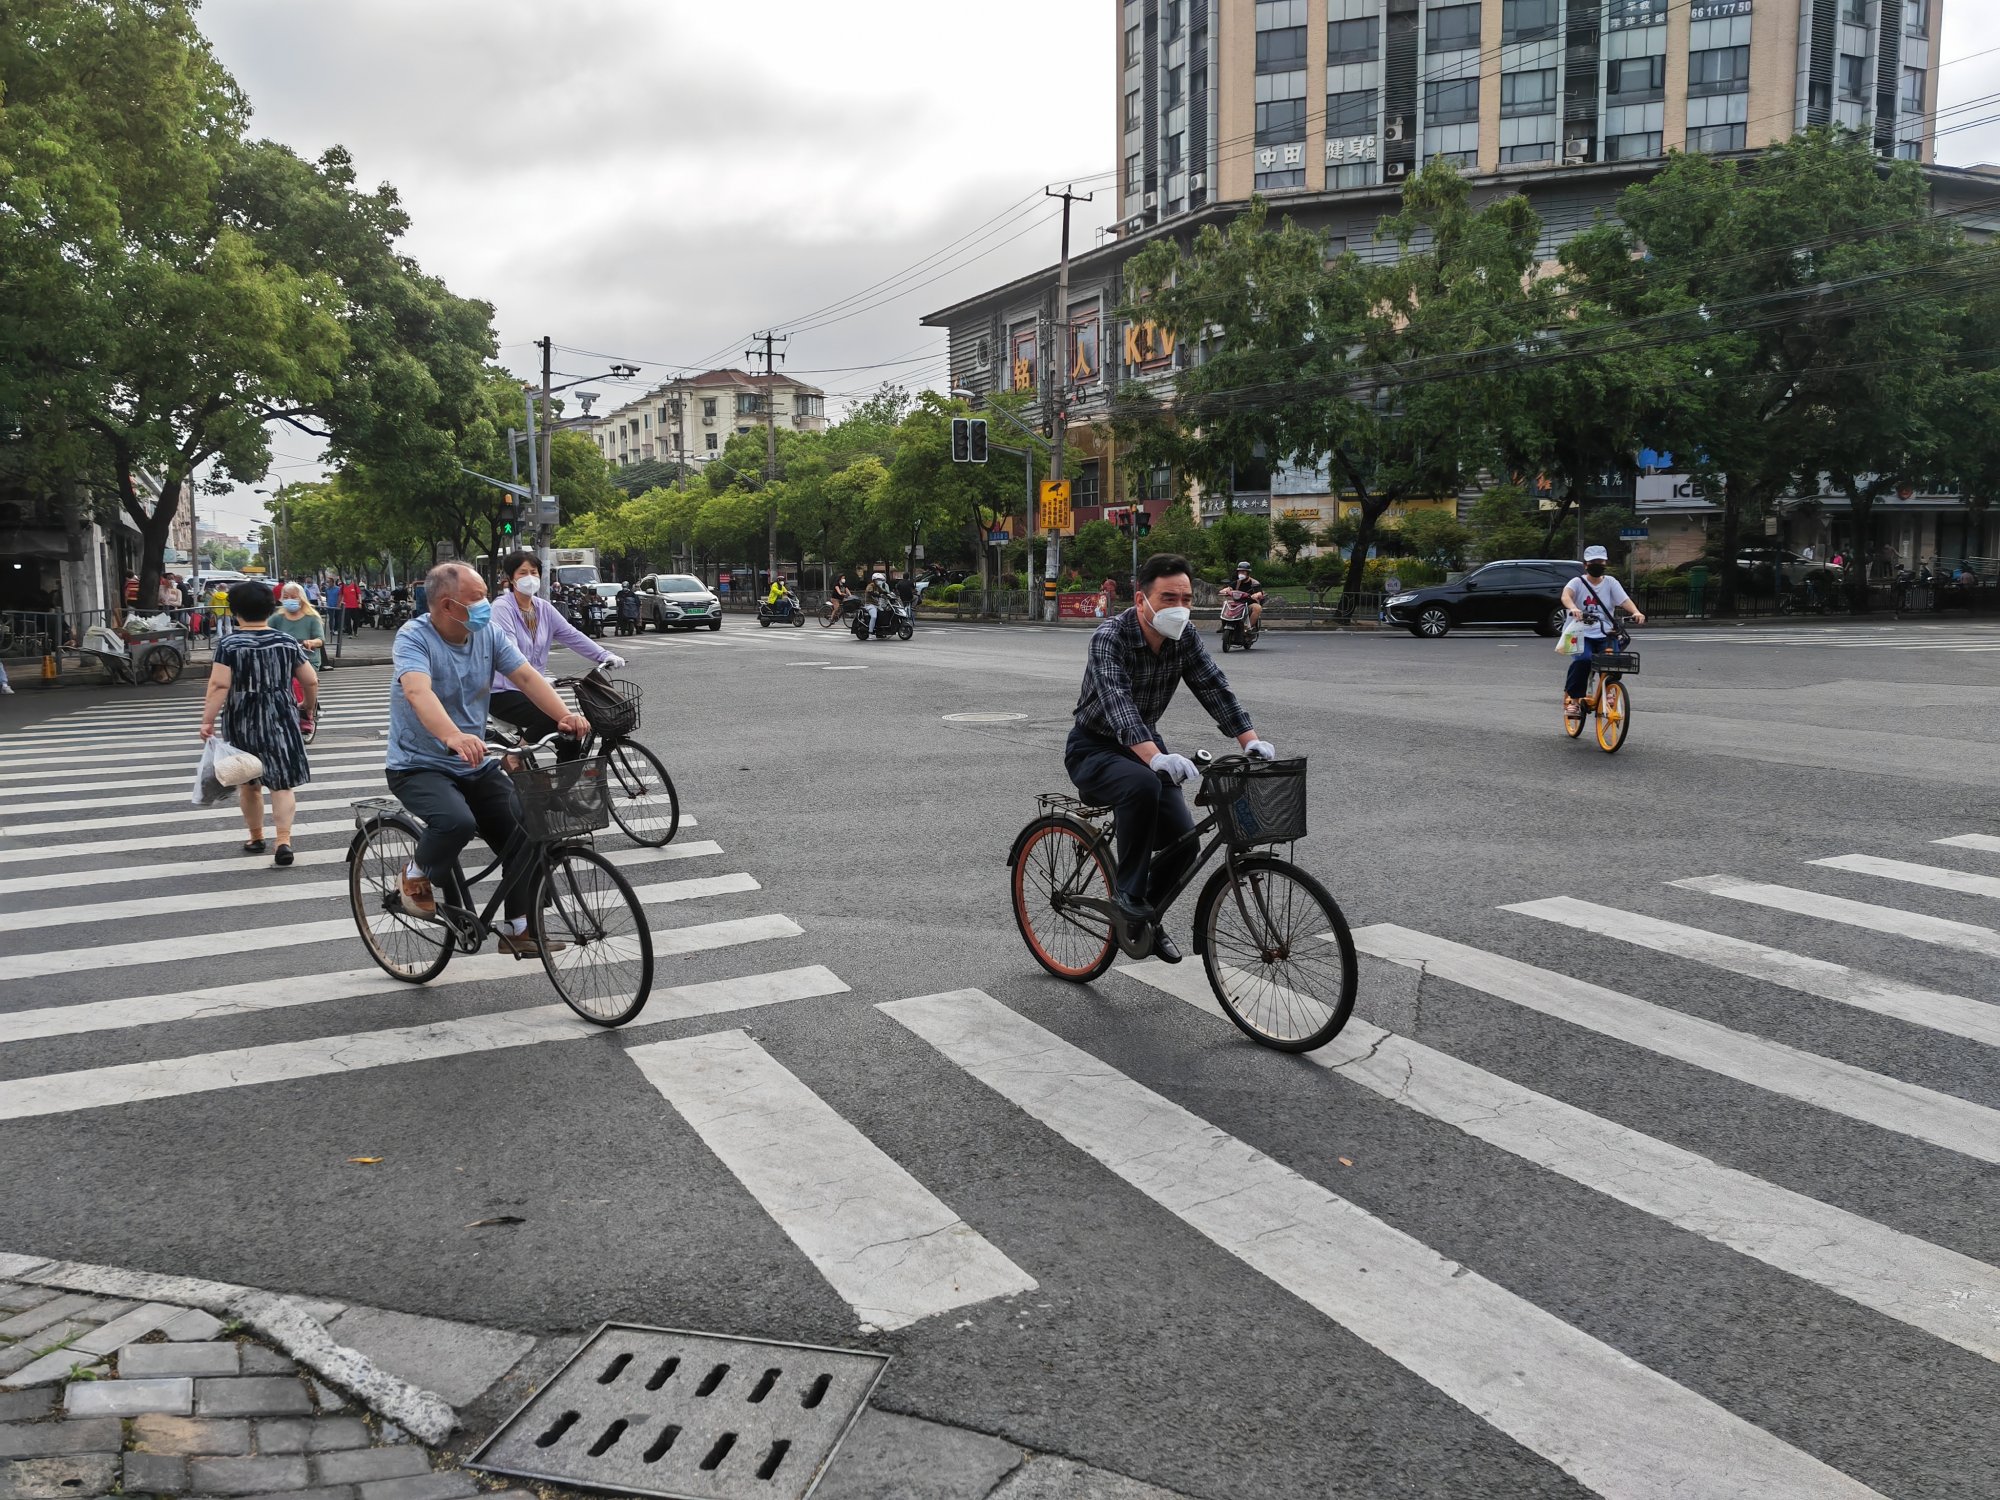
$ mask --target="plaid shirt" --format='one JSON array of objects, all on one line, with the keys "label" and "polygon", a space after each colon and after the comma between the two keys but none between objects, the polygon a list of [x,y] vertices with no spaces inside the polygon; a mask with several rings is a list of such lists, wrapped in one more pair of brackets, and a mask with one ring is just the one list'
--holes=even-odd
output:
[{"label": "plaid shirt", "polygon": [[1157,654],[1149,647],[1134,607],[1098,626],[1091,639],[1087,665],[1075,713],[1076,728],[1129,747],[1148,741],[1163,743],[1154,725],[1167,709],[1180,683],[1184,680],[1223,731],[1235,737],[1251,730],[1252,722],[1232,692],[1226,677],[1207,653],[1192,623],[1178,640],[1166,640]]}]

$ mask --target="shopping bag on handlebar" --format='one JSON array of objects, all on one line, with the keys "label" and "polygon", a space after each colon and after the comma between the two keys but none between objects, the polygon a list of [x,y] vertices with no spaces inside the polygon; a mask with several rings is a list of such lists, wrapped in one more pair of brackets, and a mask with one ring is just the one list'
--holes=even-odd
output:
[{"label": "shopping bag on handlebar", "polygon": [[1558,638],[1555,650],[1558,655],[1573,656],[1583,654],[1586,649],[1583,632],[1585,628],[1584,622],[1571,618],[1566,623]]}]

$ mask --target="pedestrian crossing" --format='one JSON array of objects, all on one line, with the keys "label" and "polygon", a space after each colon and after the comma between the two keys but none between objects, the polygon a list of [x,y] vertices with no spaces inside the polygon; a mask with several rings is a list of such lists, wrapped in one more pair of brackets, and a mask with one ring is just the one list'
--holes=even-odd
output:
[{"label": "pedestrian crossing", "polygon": [[[1015,1302],[1074,1275],[1088,1244],[1030,1232],[965,1197],[922,1136],[885,1131],[830,1089],[810,1031],[778,1024],[798,1007],[844,1004],[898,1044],[894,1106],[958,1086],[994,1100],[1004,1134],[1063,1154],[1113,1216],[1165,1215],[1207,1249],[1307,1309],[1328,1337],[1355,1340],[1587,1492],[1614,1497],[1857,1497],[1900,1492],[1836,1461],[1838,1436],[1808,1408],[1778,1425],[1726,1387],[1633,1355],[1590,1315],[1421,1232],[1420,1217],[1346,1192],[1328,1149],[1271,1150],[1218,1090],[1194,1108],[1174,1070],[1098,1040],[1106,998],[1177,1001],[1136,1024],[1196,1027],[1209,1051],[1233,1049],[1232,1077],[1305,1092],[1314,1107],[1296,1129],[1331,1143],[1364,1098],[1411,1131],[1449,1131],[1449,1152],[1486,1153],[1640,1215],[1657,1237],[1685,1236],[1955,1357],[1959,1388],[2000,1396],[2000,1274],[1993,1245],[1909,1222],[1770,1169],[1770,1154],[1624,1113],[1516,1053],[1466,1056],[1460,1031],[1383,1025],[1386,975],[1414,975],[1433,1005],[1503,1037],[1542,1024],[1617,1050],[1634,1073],[1678,1069],[1692,1119],[1715,1090],[1781,1101],[1787,1122],[1826,1121],[1893,1141],[1938,1178],[2000,1167],[2000,1108],[1974,1084],[2000,1044],[2000,995],[1961,962],[1992,957],[2000,934],[1979,915],[2000,893],[2000,837],[1962,833],[1926,846],[1832,854],[1777,873],[1690,872],[1612,908],[1560,893],[1499,906],[1477,941],[1387,921],[1354,932],[1368,965],[1358,1012],[1339,1039],[1301,1061],[1252,1051],[1217,1010],[1199,961],[1122,963],[1096,996],[1072,990],[1034,1016],[1036,989],[1016,973],[950,992],[865,998],[813,952],[815,935],[727,847],[724,818],[661,851],[605,845],[647,905],[659,954],[689,960],[631,1025],[607,1036],[549,1002],[538,971],[491,953],[459,957],[415,991],[366,964],[346,910],[344,805],[377,746],[326,768],[325,816],[301,819],[299,863],[280,880],[214,846],[240,837],[230,826],[144,835],[136,797],[157,788],[170,806],[192,757],[185,702],[155,716],[75,715],[0,741],[1,860],[0,993],[0,1122],[57,1121],[84,1142],[99,1117],[143,1124],[147,1111],[230,1091],[254,1109],[262,1089],[297,1110],[301,1085],[323,1089],[334,1110],[352,1081],[387,1070],[448,1068],[588,1040],[617,1062],[596,1112],[634,1111],[713,1163],[797,1253],[795,1272],[836,1296],[857,1328],[939,1338],[961,1310]],[[1764,1003],[1824,1007],[1810,1044],[1763,1035],[1756,1006],[1713,1020],[1682,1002],[1683,969],[1711,975]],[[1835,1056],[1847,1020],[1962,1049],[1973,1073],[1929,1078],[1902,1059]],[[1867,935],[1866,966],[1799,951],[1814,929]],[[1549,935],[1587,936],[1595,963],[1549,960]],[[124,747],[114,769],[73,768],[107,741]],[[239,927],[232,898],[256,890],[261,925]],[[358,739],[380,721],[358,693],[349,718]],[[398,1025],[367,1020],[388,996],[408,1002]],[[1866,1362],[1869,1350],[1841,1343],[1823,1351],[1834,1364]],[[277,1039],[232,1032],[268,1019],[289,1020]],[[254,973],[225,969],[245,942],[259,959]],[[720,1219],[706,1253],[739,1253]],[[1030,1165],[1017,1194],[1056,1192]]]}]

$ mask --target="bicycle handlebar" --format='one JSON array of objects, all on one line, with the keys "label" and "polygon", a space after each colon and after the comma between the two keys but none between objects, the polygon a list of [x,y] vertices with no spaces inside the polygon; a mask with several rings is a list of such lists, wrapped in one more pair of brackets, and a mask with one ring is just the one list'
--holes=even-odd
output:
[{"label": "bicycle handlebar", "polygon": [[545,750],[564,738],[571,738],[559,729],[537,742],[514,745],[486,741],[486,759],[493,759],[515,754],[532,753]]}]

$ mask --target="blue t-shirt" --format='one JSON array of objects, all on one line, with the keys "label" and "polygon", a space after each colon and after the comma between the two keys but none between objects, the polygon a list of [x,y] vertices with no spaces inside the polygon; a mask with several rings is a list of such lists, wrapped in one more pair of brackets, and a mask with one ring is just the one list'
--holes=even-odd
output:
[{"label": "blue t-shirt", "polygon": [[387,770],[437,770],[460,776],[470,776],[486,768],[468,766],[425,728],[403,691],[402,678],[408,672],[425,673],[451,722],[465,732],[484,735],[494,673],[511,674],[527,661],[504,633],[491,628],[475,631],[464,645],[454,645],[443,639],[426,613],[405,623],[396,634],[392,654],[393,673]]}]

